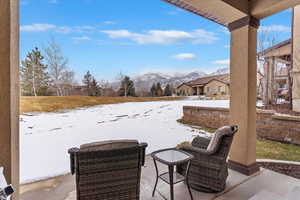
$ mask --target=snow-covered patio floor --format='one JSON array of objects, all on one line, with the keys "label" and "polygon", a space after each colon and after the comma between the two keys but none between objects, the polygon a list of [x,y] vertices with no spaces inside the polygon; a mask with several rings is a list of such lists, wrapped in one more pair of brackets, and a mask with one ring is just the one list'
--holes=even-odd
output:
[{"label": "snow-covered patio floor", "polygon": [[65,174],[69,173],[69,158],[67,150],[72,147],[77,147],[85,143],[105,140],[118,139],[136,139],[142,142],[148,142],[147,153],[164,148],[173,147],[182,142],[192,140],[193,135],[197,134],[198,130],[183,125],[176,122],[176,120],[182,117],[182,107],[186,105],[219,107],[229,107],[229,101],[213,101],[185,100],[183,101],[147,102],[135,103],[127,103],[107,105],[85,108],[58,113],[30,113],[21,116],[20,127],[21,128],[20,135],[20,153],[21,183],[25,183]]}]

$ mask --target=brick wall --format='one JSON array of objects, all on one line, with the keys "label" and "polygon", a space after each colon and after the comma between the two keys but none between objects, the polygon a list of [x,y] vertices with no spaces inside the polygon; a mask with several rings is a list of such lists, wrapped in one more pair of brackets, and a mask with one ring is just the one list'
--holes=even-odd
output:
[{"label": "brick wall", "polygon": [[[257,135],[262,138],[278,141],[296,144],[300,145],[300,117],[296,116],[280,115],[272,111],[257,110]],[[215,129],[229,124],[229,109],[225,108],[198,107],[190,106],[186,106],[182,109],[184,114],[182,119],[184,122]]]}]

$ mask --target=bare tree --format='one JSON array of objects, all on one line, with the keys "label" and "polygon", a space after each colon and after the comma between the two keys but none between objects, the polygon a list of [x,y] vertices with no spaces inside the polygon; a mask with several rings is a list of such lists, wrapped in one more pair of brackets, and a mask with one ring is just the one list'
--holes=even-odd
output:
[{"label": "bare tree", "polygon": [[109,81],[105,80],[102,80],[98,81],[98,83],[99,87],[104,88],[110,88],[111,87],[111,83],[110,85]]},{"label": "bare tree", "polygon": [[68,59],[64,56],[60,46],[53,38],[49,41],[47,49],[45,47],[46,59],[48,65],[49,73],[53,86],[55,87],[57,96],[61,96],[65,95],[64,89],[65,90],[65,85],[72,85],[74,81],[74,72],[68,70]]},{"label": "bare tree", "polygon": [[[258,61],[262,63],[263,69],[264,82],[263,87],[263,94],[264,104],[276,104],[277,102],[278,95],[277,94],[277,86],[275,78],[277,70],[277,66],[275,57],[270,56],[266,56],[267,52],[266,51],[267,49],[272,47],[276,44],[277,40],[277,35],[275,34],[271,34],[271,33],[270,29],[260,29],[259,31],[258,44],[258,51],[260,52],[258,55]],[[270,68],[269,66],[271,63],[274,68]]]},{"label": "bare tree", "polygon": [[122,82],[125,77],[125,76],[121,70],[117,75],[116,77],[116,81],[120,83]]}]

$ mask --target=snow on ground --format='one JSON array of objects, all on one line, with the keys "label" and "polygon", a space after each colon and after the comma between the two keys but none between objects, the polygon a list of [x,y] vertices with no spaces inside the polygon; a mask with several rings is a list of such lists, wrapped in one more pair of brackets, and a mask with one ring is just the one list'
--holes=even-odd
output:
[{"label": "snow on ground", "polygon": [[34,113],[21,115],[20,124],[21,131],[20,142],[21,182],[25,183],[56,176],[68,173],[70,164],[67,150],[72,147],[78,147],[82,144],[97,141],[119,139],[136,139],[141,142],[148,142],[147,153],[164,148],[174,147],[181,142],[192,140],[193,135],[197,134],[196,130],[190,127],[177,123],[176,120],[182,117],[182,107],[186,105],[195,106],[224,107],[229,107],[229,101],[224,100],[216,101],[198,101],[186,100],[184,101],[167,101],[153,102],[127,103],[107,105],[72,110],[62,113]]}]

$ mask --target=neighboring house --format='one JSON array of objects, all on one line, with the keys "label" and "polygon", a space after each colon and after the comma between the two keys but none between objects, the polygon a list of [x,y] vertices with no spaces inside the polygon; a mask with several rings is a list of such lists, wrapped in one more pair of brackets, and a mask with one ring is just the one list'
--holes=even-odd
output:
[{"label": "neighboring house", "polygon": [[191,96],[196,95],[196,92],[192,86],[191,86],[187,83],[182,83],[184,84],[179,85],[176,90],[176,92],[178,96]]},{"label": "neighboring house", "polygon": [[263,82],[263,92],[262,98],[265,104],[272,104],[276,102],[276,97],[282,98],[289,99],[292,92],[292,87],[288,87],[292,81],[293,73],[289,73],[292,71],[292,44],[291,40],[286,40],[267,49],[263,51],[258,53],[259,60],[263,62],[264,77]]},{"label": "neighboring house", "polygon": [[[223,96],[229,96],[230,94],[230,75],[228,74],[221,74],[223,75],[218,75],[205,77],[190,81],[186,83],[184,83],[178,86],[176,90],[178,96],[193,96],[197,95],[198,96],[203,95],[208,97]],[[261,98],[262,94],[262,89],[264,75],[259,71],[257,74],[257,92],[258,98]]]},{"label": "neighboring house", "polygon": [[177,95],[182,96],[204,95],[208,97],[211,97],[221,95],[229,95],[229,90],[230,78],[229,74],[221,74],[223,75],[218,75],[206,77],[201,78],[187,82],[182,84],[177,87]]}]

